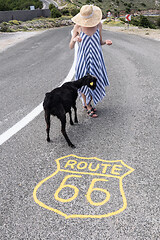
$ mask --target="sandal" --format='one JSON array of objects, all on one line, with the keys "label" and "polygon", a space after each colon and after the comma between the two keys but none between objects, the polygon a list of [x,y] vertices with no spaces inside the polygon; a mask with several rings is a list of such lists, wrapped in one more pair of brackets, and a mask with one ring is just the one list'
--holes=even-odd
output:
[{"label": "sandal", "polygon": [[96,112],[98,110],[96,108],[92,107],[91,103],[90,105],[91,107],[91,111]]},{"label": "sandal", "polygon": [[97,118],[98,116],[99,115],[95,114],[95,112],[91,110],[90,110],[86,112],[89,114],[88,115],[93,118]]},{"label": "sandal", "polygon": [[[90,105],[91,109],[92,112],[96,112],[97,111],[96,108],[92,107],[91,103]],[[87,112],[88,111],[87,108],[87,106],[84,106],[84,108]]]}]

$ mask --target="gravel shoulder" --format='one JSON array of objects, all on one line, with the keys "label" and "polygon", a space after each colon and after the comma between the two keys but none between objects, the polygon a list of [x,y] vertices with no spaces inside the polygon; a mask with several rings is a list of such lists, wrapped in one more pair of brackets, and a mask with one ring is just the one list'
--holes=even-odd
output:
[{"label": "gravel shoulder", "polygon": [[[8,33],[4,33],[0,32],[0,52],[4,51],[10,47],[35,35],[43,33],[43,32],[47,30],[39,30],[39,31],[21,32]],[[151,29],[147,29],[143,28],[141,29],[137,27],[129,27],[129,30],[127,26],[125,27],[115,27],[111,26],[103,25],[103,29],[106,30],[117,32],[121,32],[127,34],[133,34],[148,38],[160,41],[160,29],[155,29],[157,30]]]},{"label": "gravel shoulder", "polygon": [[16,44],[36,35],[39,34],[43,33],[43,32],[47,30],[39,30],[39,31],[23,32],[6,33],[4,33],[0,32],[0,52],[4,51],[10,47],[15,45]]},{"label": "gravel shoulder", "polygon": [[153,29],[145,28],[141,28],[130,26],[129,25],[129,29],[127,25],[124,27],[108,26],[104,24],[103,27],[103,29],[116,32],[121,32],[127,34],[131,34],[138,35],[143,37],[148,38],[155,40],[160,41],[160,29]]}]

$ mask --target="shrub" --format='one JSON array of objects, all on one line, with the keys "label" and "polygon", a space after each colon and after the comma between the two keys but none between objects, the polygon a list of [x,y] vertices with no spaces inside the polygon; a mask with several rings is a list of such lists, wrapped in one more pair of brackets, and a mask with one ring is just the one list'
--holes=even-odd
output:
[{"label": "shrub", "polygon": [[157,21],[157,26],[160,27],[160,18],[158,18]]},{"label": "shrub", "polygon": [[60,10],[56,7],[55,6],[54,4],[50,4],[49,7],[49,8],[51,12],[51,17],[54,18],[58,18],[62,16],[62,14]]},{"label": "shrub", "polygon": [[54,18],[58,18],[62,16],[61,12],[55,7],[56,8],[51,9],[51,17]]},{"label": "shrub", "polygon": [[0,31],[3,32],[10,32],[10,30],[8,26],[8,23],[4,22],[0,24]]},{"label": "shrub", "polygon": [[49,9],[50,11],[55,7],[54,4],[49,4]]},{"label": "shrub", "polygon": [[132,16],[131,23],[132,25],[139,26],[146,28],[149,28],[156,29],[156,25],[158,25],[158,24],[148,17],[146,17],[142,15],[139,17],[140,16],[136,17]]},{"label": "shrub", "polygon": [[74,16],[79,13],[79,9],[75,8],[72,8],[71,11],[71,15]]},{"label": "shrub", "polygon": [[41,0],[0,0],[0,11],[16,10],[22,10],[29,9],[30,6],[35,6],[36,10],[38,8],[42,8],[43,6],[43,4]]},{"label": "shrub", "polygon": [[21,22],[17,20],[10,20],[9,23],[14,25],[18,25],[22,23]]},{"label": "shrub", "polygon": [[142,15],[141,14],[139,22],[139,26],[141,26],[146,28],[150,27],[148,28],[151,28],[151,24],[147,17],[146,17]]},{"label": "shrub", "polygon": [[141,6],[146,7],[146,4],[145,3],[141,3]]},{"label": "shrub", "polygon": [[130,7],[126,7],[126,10],[125,10],[128,15],[131,11],[131,8]]},{"label": "shrub", "polygon": [[6,11],[10,10],[9,5],[6,3],[2,1],[0,1],[0,11]]},{"label": "shrub", "polygon": [[62,15],[69,16],[70,14],[70,12],[68,8],[63,8],[61,11]]},{"label": "shrub", "polygon": [[123,22],[126,23],[125,18],[121,17],[122,18],[118,18]]},{"label": "shrub", "polygon": [[131,24],[137,26],[139,26],[139,20],[137,18],[133,17],[131,19]]},{"label": "shrub", "polygon": [[38,8],[41,9],[43,8],[43,5],[42,1],[37,1],[35,4],[35,8],[38,9]]}]

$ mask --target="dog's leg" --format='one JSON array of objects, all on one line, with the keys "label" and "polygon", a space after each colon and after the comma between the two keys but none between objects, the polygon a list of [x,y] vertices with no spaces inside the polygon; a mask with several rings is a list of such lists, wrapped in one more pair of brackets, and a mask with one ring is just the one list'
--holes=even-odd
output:
[{"label": "dog's leg", "polygon": [[45,118],[47,129],[46,127],[47,137],[47,141],[50,142],[49,131],[50,133],[50,112],[49,114],[46,110],[45,112]]},{"label": "dog's leg", "polygon": [[72,113],[70,109],[69,113],[70,119],[70,124],[73,125],[74,125],[72,118]]},{"label": "dog's leg", "polygon": [[67,135],[66,130],[66,116],[64,115],[59,118],[61,122],[61,131],[67,142],[70,147],[75,148],[75,147],[70,140]]},{"label": "dog's leg", "polygon": [[78,123],[77,112],[77,108],[75,104],[74,107],[73,105],[75,116],[75,120],[74,118],[75,123]]}]

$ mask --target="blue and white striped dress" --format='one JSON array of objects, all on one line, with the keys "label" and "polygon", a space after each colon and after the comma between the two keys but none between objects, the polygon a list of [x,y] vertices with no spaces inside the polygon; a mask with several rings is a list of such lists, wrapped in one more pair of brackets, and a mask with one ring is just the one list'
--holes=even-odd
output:
[{"label": "blue and white striped dress", "polygon": [[110,84],[109,83],[106,69],[103,56],[102,49],[100,42],[100,38],[99,29],[97,28],[96,32],[91,36],[89,36],[83,32],[81,30],[80,36],[83,40],[77,44],[79,44],[78,49],[76,66],[75,71],[75,80],[77,80],[84,76],[88,73],[97,77],[97,85],[96,89],[92,91],[91,89],[86,86],[83,86],[79,91],[80,93],[84,93],[86,97],[86,103],[89,104],[92,95],[92,98],[95,105],[100,101],[102,100],[105,95],[105,87]]}]

